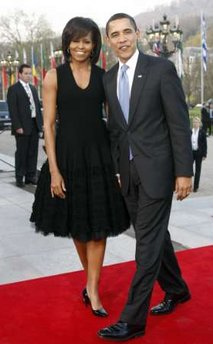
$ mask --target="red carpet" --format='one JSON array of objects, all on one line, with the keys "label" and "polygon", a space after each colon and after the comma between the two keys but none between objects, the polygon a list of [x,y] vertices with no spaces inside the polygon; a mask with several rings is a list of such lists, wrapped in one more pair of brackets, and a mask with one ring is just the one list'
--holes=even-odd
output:
[{"label": "red carpet", "polygon": [[[127,289],[134,271],[134,262],[129,262],[110,266],[104,268],[102,278],[102,302],[111,315],[106,319],[95,318],[90,311],[81,302],[80,293],[84,286],[85,280],[82,272],[70,273],[0,286],[0,344],[99,344],[105,342],[95,336],[98,329],[117,320],[126,298]],[[178,253],[179,260],[182,266],[183,274],[190,286],[193,300],[177,307],[175,314],[159,317],[149,317],[146,335],[137,339],[131,340],[136,344],[213,344],[213,246],[183,251]],[[162,293],[157,285],[153,294],[152,305],[162,299]]]}]

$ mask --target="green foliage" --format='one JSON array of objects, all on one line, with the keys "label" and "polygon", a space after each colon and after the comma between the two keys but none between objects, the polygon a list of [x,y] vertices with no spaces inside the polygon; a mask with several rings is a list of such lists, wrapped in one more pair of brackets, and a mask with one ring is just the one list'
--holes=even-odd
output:
[{"label": "green foliage", "polygon": [[194,117],[198,117],[201,118],[201,108],[199,107],[194,107],[194,108],[189,110],[190,126],[191,128],[192,126],[192,122]]},{"label": "green foliage", "polygon": [[189,36],[186,42],[184,43],[185,47],[200,47],[201,43],[201,40],[200,33],[198,33],[192,36]]},{"label": "green foliage", "polygon": [[[201,43],[201,36],[200,31],[197,31],[196,33],[192,35],[188,35],[187,40],[184,42],[184,46],[187,47],[200,47]],[[213,27],[209,27],[206,34],[207,40],[207,44],[208,48],[209,48],[213,47]]]},{"label": "green foliage", "polygon": [[191,118],[198,117],[200,117],[201,112],[201,108],[199,107],[194,107],[194,108],[189,110],[189,114]]},{"label": "green foliage", "polygon": [[212,23],[211,27],[208,28],[207,35],[207,46],[209,47],[213,47],[213,25]]}]

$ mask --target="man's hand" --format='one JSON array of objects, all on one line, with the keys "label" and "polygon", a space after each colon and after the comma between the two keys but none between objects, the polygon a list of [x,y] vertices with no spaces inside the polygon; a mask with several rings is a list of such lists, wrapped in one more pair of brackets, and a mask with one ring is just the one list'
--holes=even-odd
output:
[{"label": "man's hand", "polygon": [[121,185],[120,174],[116,174],[117,179],[120,186],[121,188]]},{"label": "man's hand", "polygon": [[192,177],[176,177],[175,190],[177,200],[182,200],[188,196],[191,193],[192,189]]},{"label": "man's hand", "polygon": [[16,128],[16,133],[19,134],[23,134],[24,133],[23,128],[18,128],[17,130]]}]

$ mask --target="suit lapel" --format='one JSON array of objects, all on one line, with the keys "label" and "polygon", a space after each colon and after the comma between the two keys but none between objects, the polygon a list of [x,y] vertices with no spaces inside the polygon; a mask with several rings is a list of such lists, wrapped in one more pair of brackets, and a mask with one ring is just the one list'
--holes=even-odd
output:
[{"label": "suit lapel", "polygon": [[18,87],[20,91],[24,96],[27,101],[29,102],[29,98],[26,91],[24,87],[21,83],[20,80],[17,84]]},{"label": "suit lapel", "polygon": [[129,118],[128,125],[130,125],[134,116],[135,110],[136,112],[137,105],[142,93],[144,86],[145,85],[148,73],[148,61],[147,56],[140,52],[139,55],[136,67],[132,86],[130,100],[130,105]]},{"label": "suit lapel", "polygon": [[30,83],[29,86],[33,97],[33,99],[36,105],[36,98],[34,89]]}]

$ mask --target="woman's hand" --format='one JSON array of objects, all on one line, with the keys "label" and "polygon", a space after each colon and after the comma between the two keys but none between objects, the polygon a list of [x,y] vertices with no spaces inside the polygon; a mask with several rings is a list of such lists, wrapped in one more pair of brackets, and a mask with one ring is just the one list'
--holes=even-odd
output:
[{"label": "woman's hand", "polygon": [[62,175],[58,172],[53,172],[55,173],[51,173],[51,184],[50,189],[51,187],[51,193],[52,197],[56,196],[60,198],[65,199],[66,196],[65,195],[66,190],[64,181]]}]

